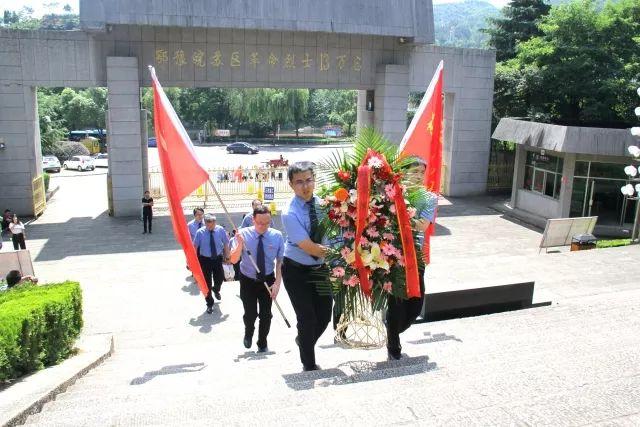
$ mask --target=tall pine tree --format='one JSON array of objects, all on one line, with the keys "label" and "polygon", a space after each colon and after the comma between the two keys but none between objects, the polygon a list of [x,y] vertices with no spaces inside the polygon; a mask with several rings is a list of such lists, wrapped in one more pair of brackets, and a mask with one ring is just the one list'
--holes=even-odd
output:
[{"label": "tall pine tree", "polygon": [[495,18],[487,18],[492,27],[482,30],[489,35],[488,45],[496,49],[496,61],[501,62],[515,57],[516,53],[516,47],[519,42],[526,41],[533,37],[541,34],[537,26],[539,19],[543,16],[547,15],[551,6],[546,3],[542,0],[511,0],[509,4],[502,9],[502,16]]}]

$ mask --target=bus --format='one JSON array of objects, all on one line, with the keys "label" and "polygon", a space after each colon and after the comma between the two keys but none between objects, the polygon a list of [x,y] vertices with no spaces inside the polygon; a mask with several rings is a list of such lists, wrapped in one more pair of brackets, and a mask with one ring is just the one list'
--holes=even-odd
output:
[{"label": "bus", "polygon": [[84,130],[74,130],[69,132],[68,137],[69,141],[80,141],[89,137],[95,138],[99,140],[99,152],[106,152],[107,136],[105,129],[86,129]]}]

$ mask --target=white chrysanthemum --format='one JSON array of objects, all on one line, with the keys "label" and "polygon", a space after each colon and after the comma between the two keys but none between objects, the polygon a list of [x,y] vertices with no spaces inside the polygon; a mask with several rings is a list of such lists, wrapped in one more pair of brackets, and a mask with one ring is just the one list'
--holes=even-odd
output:
[{"label": "white chrysanthemum", "polygon": [[630,146],[628,148],[629,153],[633,156],[636,157],[640,156],[640,148],[634,145]]},{"label": "white chrysanthemum", "polygon": [[383,164],[380,158],[376,157],[371,157],[368,161],[368,166],[373,168],[378,169],[382,167],[384,165]]},{"label": "white chrysanthemum", "polygon": [[624,172],[628,175],[632,177],[635,177],[638,171],[637,170],[635,166],[631,165],[624,167]]}]

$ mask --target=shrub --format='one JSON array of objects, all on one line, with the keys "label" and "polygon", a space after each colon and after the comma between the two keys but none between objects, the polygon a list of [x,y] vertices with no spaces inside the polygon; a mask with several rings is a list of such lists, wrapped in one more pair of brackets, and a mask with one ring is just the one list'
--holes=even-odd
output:
[{"label": "shrub", "polygon": [[43,175],[44,184],[45,192],[48,191],[49,187],[50,180],[50,176],[48,173],[44,172]]},{"label": "shrub", "polygon": [[599,248],[608,248],[613,247],[626,246],[631,244],[631,239],[613,239],[609,240],[598,240],[596,243],[596,247]]},{"label": "shrub", "polygon": [[74,281],[40,286],[32,285],[22,285],[0,293],[0,382],[19,377],[28,373],[59,362],[69,356],[73,350],[73,345],[80,333],[82,326],[82,296],[79,284]]},{"label": "shrub", "polygon": [[73,156],[89,156],[90,152],[82,143],[74,141],[62,141],[54,144],[51,149],[51,153],[46,153],[49,154],[54,155],[62,162],[69,160]]}]

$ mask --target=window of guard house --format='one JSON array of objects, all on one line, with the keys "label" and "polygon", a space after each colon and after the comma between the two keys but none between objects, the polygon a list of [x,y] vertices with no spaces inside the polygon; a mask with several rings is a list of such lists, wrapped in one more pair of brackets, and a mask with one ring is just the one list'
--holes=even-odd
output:
[{"label": "window of guard house", "polygon": [[563,159],[556,156],[529,151],[527,155],[525,166],[525,178],[523,187],[528,190],[558,199],[560,194],[563,163]]}]

